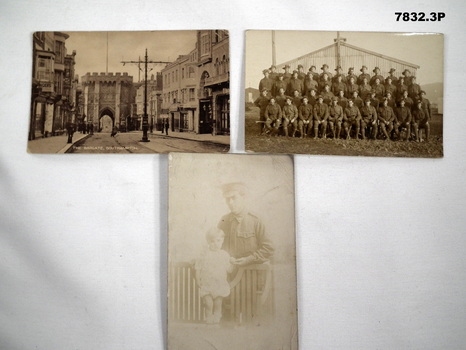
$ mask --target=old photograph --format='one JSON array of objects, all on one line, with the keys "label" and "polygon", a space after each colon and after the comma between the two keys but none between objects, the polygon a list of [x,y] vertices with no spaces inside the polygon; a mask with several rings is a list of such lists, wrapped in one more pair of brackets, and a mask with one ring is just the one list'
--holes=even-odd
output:
[{"label": "old photograph", "polygon": [[443,157],[443,58],[444,40],[442,34],[426,33],[330,32],[307,31],[246,31],[245,90],[245,132],[246,152],[394,157]]},{"label": "old photograph", "polygon": [[293,162],[291,157],[286,155],[239,155],[170,153],[169,158],[168,304],[168,349],[173,350],[267,350],[271,349],[292,350],[298,349],[297,296]]},{"label": "old photograph", "polygon": [[32,88],[27,152],[34,153],[143,153],[200,152],[221,153],[229,151],[230,145],[229,35],[227,30],[191,30],[185,31],[107,32],[35,32],[33,36]]}]

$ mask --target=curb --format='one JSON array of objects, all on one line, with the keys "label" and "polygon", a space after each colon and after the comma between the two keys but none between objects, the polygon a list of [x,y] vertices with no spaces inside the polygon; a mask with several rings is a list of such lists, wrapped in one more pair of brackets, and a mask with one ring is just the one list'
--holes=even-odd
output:
[{"label": "curb", "polygon": [[69,153],[69,152],[74,145],[82,141],[91,136],[91,134],[86,134],[86,135],[79,139],[69,144],[66,144],[62,149],[57,152],[58,154],[62,154]]},{"label": "curb", "polygon": [[[156,134],[152,134],[152,135],[157,136],[161,136],[165,137],[178,139],[183,140],[201,142],[208,143],[217,145],[222,146],[227,146],[231,148],[231,144],[229,142],[228,144],[210,140],[200,140],[188,138],[178,137],[179,136],[164,135],[166,134],[160,135]],[[231,142],[231,137],[230,140]]]}]

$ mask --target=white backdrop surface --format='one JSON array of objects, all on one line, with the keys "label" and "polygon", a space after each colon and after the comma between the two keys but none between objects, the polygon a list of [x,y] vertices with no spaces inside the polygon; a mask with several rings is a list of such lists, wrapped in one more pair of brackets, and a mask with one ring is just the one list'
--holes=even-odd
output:
[{"label": "white backdrop surface", "polygon": [[[149,30],[223,28],[230,30],[232,152],[244,152],[243,92],[244,30],[251,29],[340,30],[419,32],[445,33],[444,159],[417,159],[295,156],[297,228],[299,327],[301,349],[463,349],[466,343],[466,182],[464,81],[466,13],[463,1],[384,2],[350,1],[195,1],[39,1],[6,0],[0,3],[1,54],[0,119],[0,349],[164,349],[166,306],[167,155],[31,155],[26,153],[29,113],[33,30]],[[396,11],[439,11],[447,13],[442,22],[395,22]]]}]

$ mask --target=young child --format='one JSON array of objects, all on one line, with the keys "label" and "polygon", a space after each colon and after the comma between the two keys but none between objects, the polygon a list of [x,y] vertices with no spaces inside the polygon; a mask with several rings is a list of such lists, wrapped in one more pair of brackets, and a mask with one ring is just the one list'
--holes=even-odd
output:
[{"label": "young child", "polygon": [[196,275],[196,281],[200,289],[200,294],[205,305],[206,317],[206,323],[211,324],[219,323],[222,316],[222,299],[230,294],[230,287],[227,278],[227,274],[232,271],[234,259],[230,257],[228,253],[221,249],[224,239],[224,232],[217,228],[212,228],[207,232],[206,237],[208,248],[204,253],[202,257],[196,261],[195,267]]}]

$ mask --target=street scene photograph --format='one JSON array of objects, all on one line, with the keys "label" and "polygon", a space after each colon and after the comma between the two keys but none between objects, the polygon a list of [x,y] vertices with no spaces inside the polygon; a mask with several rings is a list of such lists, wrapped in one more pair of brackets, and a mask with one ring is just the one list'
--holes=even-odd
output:
[{"label": "street scene photograph", "polygon": [[246,32],[245,85],[245,148],[247,152],[332,155],[392,157],[419,157],[434,158],[443,157],[443,62],[444,34],[427,33],[338,32],[254,30]]},{"label": "street scene photograph", "polygon": [[183,153],[171,153],[169,157],[168,254],[168,346],[170,350],[243,349],[271,349],[294,350],[298,349],[297,297],[294,171],[292,157],[288,155],[191,154]]},{"label": "street scene photograph", "polygon": [[32,89],[27,149],[29,153],[158,153],[179,152],[224,153],[230,150],[230,138],[229,35],[227,30],[189,30],[185,31],[85,32],[34,32],[33,39]]}]

